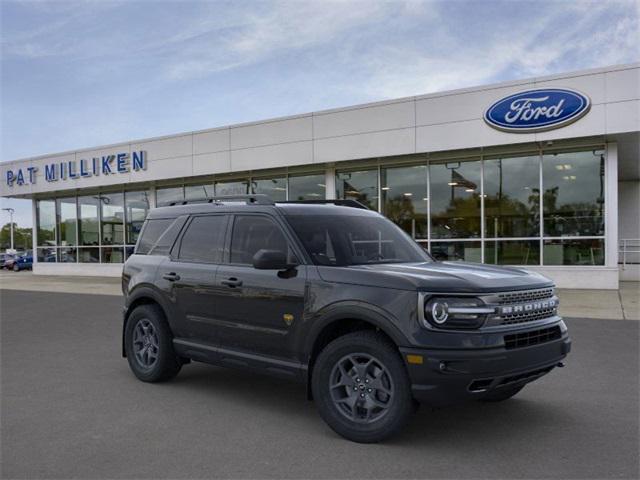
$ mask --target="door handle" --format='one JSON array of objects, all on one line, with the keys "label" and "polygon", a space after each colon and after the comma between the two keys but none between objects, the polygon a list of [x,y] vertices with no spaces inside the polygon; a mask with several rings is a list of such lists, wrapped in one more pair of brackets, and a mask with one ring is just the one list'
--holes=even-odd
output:
[{"label": "door handle", "polygon": [[233,288],[242,286],[242,280],[240,280],[234,277],[232,277],[225,280],[222,280],[220,284]]},{"label": "door handle", "polygon": [[180,276],[174,272],[169,272],[171,273],[167,273],[163,274],[162,278],[167,280],[170,281],[175,281],[180,280]]}]

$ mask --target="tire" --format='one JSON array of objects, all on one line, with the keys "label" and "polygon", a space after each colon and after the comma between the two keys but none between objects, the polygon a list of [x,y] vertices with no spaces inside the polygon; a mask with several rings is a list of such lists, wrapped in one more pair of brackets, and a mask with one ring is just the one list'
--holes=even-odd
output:
[{"label": "tire", "polygon": [[506,387],[495,390],[490,392],[485,396],[478,401],[485,402],[499,402],[504,401],[511,398],[521,391],[524,387],[524,385],[513,387]]},{"label": "tire", "polygon": [[173,336],[169,328],[164,315],[160,308],[154,305],[142,305],[135,308],[128,318],[125,329],[125,351],[130,368],[139,380],[152,383],[166,381],[176,376],[182,367],[182,361],[174,352],[172,340]]},{"label": "tire", "polygon": [[19,268],[18,264],[14,264],[13,267],[13,271],[15,272],[19,272],[20,270],[20,266]]},{"label": "tire", "polygon": [[338,434],[352,441],[362,443],[376,443],[390,437],[398,432],[406,423],[415,409],[414,401],[411,394],[411,384],[405,367],[396,346],[383,336],[371,331],[358,331],[338,338],[325,347],[318,356],[312,372],[312,388],[313,396],[321,417]]}]

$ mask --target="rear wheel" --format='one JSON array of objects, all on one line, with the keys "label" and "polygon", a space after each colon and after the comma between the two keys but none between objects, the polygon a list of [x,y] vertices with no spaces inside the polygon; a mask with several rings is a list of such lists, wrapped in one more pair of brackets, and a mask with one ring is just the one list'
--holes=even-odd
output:
[{"label": "rear wheel", "polygon": [[405,424],[414,410],[414,403],[410,389],[410,382],[404,365],[396,347],[383,336],[370,331],[360,331],[343,336],[330,343],[319,355],[314,365],[312,381],[313,396],[321,416],[334,431],[350,440],[363,443],[379,442],[398,432]]},{"label": "rear wheel", "polygon": [[13,267],[13,271],[16,272],[20,271],[20,269],[18,265],[19,264],[14,264]]},{"label": "rear wheel", "polygon": [[173,350],[172,335],[160,308],[154,305],[141,305],[133,310],[127,322],[125,332],[125,350],[130,367],[136,377],[145,382],[158,382],[168,380],[176,376],[181,369],[182,363]]},{"label": "rear wheel", "polygon": [[485,396],[480,399],[480,401],[485,402],[498,402],[506,400],[511,398],[521,391],[524,387],[524,385],[513,387],[504,387],[490,392]]}]

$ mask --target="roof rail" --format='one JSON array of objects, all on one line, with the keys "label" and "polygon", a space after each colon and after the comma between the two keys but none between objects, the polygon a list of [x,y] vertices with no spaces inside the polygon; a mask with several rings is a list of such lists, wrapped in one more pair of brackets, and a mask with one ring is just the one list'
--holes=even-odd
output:
[{"label": "roof rail", "polygon": [[352,199],[320,199],[316,200],[306,200],[290,201],[278,202],[276,203],[295,204],[332,204],[336,205],[369,210],[367,206],[362,203]]},{"label": "roof rail", "polygon": [[274,205],[274,203],[268,195],[262,194],[247,194],[243,195],[229,195],[208,197],[169,203],[169,206],[184,205],[204,203],[213,203],[220,204],[226,202],[243,201],[248,205]]}]

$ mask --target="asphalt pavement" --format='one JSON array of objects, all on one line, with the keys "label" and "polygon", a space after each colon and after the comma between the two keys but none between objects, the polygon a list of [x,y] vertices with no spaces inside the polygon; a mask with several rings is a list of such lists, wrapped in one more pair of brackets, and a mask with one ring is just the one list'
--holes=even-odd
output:
[{"label": "asphalt pavement", "polygon": [[473,404],[437,410],[422,408],[402,435],[379,445],[358,445],[338,437],[320,419],[303,386],[253,374],[197,364],[187,365],[173,382],[151,385],[137,381],[120,355],[121,299],[117,296],[0,290],[1,338],[1,430],[2,478],[487,478],[639,478],[639,322],[567,319],[574,346],[565,366],[524,389],[517,397],[501,404]]}]

